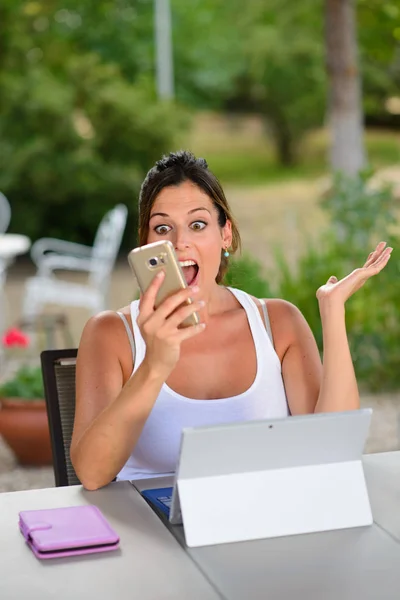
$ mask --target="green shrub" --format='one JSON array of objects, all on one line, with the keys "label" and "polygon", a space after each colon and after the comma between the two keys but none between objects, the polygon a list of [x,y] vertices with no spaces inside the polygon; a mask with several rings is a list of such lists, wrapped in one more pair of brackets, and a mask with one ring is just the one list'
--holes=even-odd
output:
[{"label": "green shrub", "polygon": [[276,273],[272,287],[264,276],[261,263],[248,255],[232,261],[225,279],[226,284],[243,290],[257,297],[279,297],[290,301],[300,309],[313,331],[322,355],[322,330],[316,292],[333,274],[340,279],[356,268],[363,265],[371,248],[382,239],[395,248],[393,255],[384,270],[365,284],[346,304],[346,325],[357,378],[362,387],[371,391],[398,389],[400,385],[400,258],[397,254],[398,238],[390,230],[395,221],[394,204],[391,188],[371,189],[369,175],[362,175],[354,179],[339,176],[335,177],[331,191],[322,203],[330,215],[331,225],[329,230],[322,232],[319,241],[307,245],[295,268],[291,268],[280,249],[275,251]]},{"label": "green shrub", "polygon": [[317,289],[326,282],[331,275],[336,275],[339,279],[364,263],[370,250],[382,239],[395,248],[393,255],[383,272],[366,283],[346,304],[346,324],[357,377],[360,383],[371,391],[394,389],[400,387],[400,276],[400,257],[396,256],[397,237],[390,233],[395,220],[393,196],[389,187],[378,190],[371,190],[368,176],[364,175],[354,179],[338,176],[334,180],[332,190],[322,203],[331,216],[331,230],[322,233],[318,242],[307,246],[295,269],[290,269],[281,251],[277,253],[278,282],[273,295],[284,298],[296,305],[303,313],[315,335],[319,348],[322,353],[322,333],[318,305],[315,294]]},{"label": "green shrub", "polygon": [[299,260],[296,269],[290,268],[282,252],[277,250],[275,256],[277,271],[276,286],[274,290],[274,296],[288,300],[298,307],[308,322],[316,338],[319,348],[322,348],[322,332],[318,304],[316,297],[316,292],[319,287],[326,282],[331,275],[335,275],[339,278],[345,275],[347,270],[340,257],[332,245],[332,237],[328,235],[318,243],[310,244]]},{"label": "green shrub", "polygon": [[224,279],[224,284],[228,286],[238,288],[258,298],[266,298],[272,295],[270,286],[263,275],[261,263],[254,258],[247,254],[236,259],[232,259],[227,273]]},{"label": "green shrub", "polygon": [[362,259],[370,246],[374,241],[387,238],[390,228],[396,221],[392,189],[389,185],[373,188],[371,184],[371,172],[365,172],[355,177],[350,177],[340,173],[334,175],[332,187],[330,191],[322,201],[322,205],[328,212],[337,243],[337,249],[345,259],[357,254],[357,258]]},{"label": "green shrub", "polygon": [[186,122],[186,114],[171,103],[158,102],[147,80],[141,80],[132,84],[125,80],[117,66],[103,63],[93,54],[71,54],[59,65],[53,65],[50,60],[6,73],[0,71],[0,94],[2,108],[0,118],[0,153],[2,160],[0,171],[0,189],[9,199],[12,210],[11,231],[26,234],[33,240],[39,237],[55,237],[88,244],[92,243],[99,222],[105,213],[118,203],[127,204],[129,211],[129,219],[124,240],[126,249],[132,247],[135,243],[138,193],[142,179],[147,171],[161,155],[174,147],[176,133],[182,130]]},{"label": "green shrub", "polygon": [[36,399],[44,399],[44,393],[41,367],[32,367],[24,366],[19,368],[14,375],[0,386],[0,397],[7,398]]}]

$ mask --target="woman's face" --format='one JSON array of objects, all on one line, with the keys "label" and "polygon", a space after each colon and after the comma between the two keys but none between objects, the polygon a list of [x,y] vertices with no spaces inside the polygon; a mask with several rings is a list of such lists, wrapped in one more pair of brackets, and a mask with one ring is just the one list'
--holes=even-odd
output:
[{"label": "woman's face", "polygon": [[147,243],[163,240],[169,240],[173,244],[188,285],[197,285],[205,291],[214,284],[220,266],[221,256],[221,250],[231,245],[232,237],[230,220],[222,229],[218,223],[218,212],[210,198],[196,185],[188,180],[177,186],[169,186],[164,188],[156,198],[151,210]]}]

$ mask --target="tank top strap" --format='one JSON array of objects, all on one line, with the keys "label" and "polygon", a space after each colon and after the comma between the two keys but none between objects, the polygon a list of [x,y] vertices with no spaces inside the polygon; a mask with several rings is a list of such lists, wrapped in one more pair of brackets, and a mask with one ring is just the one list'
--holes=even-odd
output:
[{"label": "tank top strap", "polygon": [[274,345],[274,343],[271,326],[268,311],[265,300],[263,299],[258,299],[261,304],[262,309],[265,323],[265,327],[267,331],[269,337],[273,345]]},{"label": "tank top strap", "polygon": [[253,298],[247,293],[236,288],[227,287],[230,290],[246,311],[246,312],[256,348],[259,348],[261,352],[263,348],[269,348],[272,352],[273,356],[280,368],[282,368],[274,347],[271,331],[271,337],[268,330],[268,324],[264,323],[260,313],[259,308]]},{"label": "tank top strap", "polygon": [[133,334],[131,328],[127,319],[123,313],[119,311],[117,311],[117,313],[121,319],[124,324],[130,344],[132,353],[133,365],[135,362],[135,356],[136,352],[134,335]]},{"label": "tank top strap", "polygon": [[261,326],[263,332],[267,333],[265,325],[261,317],[259,309],[256,303],[251,296],[247,293],[241,290],[235,288],[227,287],[236,298],[246,311],[249,321],[250,325],[254,326],[257,332]]},{"label": "tank top strap", "polygon": [[135,342],[136,353],[134,365],[134,373],[142,362],[144,358],[145,354],[145,343],[142,336],[139,328],[137,324],[137,320],[139,312],[139,300],[132,301],[130,306],[133,335]]}]

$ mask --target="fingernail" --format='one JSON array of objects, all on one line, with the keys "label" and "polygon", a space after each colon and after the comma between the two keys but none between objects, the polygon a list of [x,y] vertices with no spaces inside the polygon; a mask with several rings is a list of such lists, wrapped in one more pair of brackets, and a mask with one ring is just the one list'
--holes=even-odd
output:
[{"label": "fingernail", "polygon": [[162,270],[158,272],[156,276],[157,279],[159,279],[164,276],[164,271]]},{"label": "fingernail", "polygon": [[197,286],[195,286],[191,288],[191,291],[194,293],[200,292],[199,291],[200,288]]},{"label": "fingernail", "polygon": [[205,306],[205,301],[201,300],[199,301],[198,302],[199,306]]}]

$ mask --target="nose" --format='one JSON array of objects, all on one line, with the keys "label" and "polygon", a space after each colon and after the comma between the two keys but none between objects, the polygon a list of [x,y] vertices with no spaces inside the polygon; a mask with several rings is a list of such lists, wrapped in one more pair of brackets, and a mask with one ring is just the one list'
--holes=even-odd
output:
[{"label": "nose", "polygon": [[188,231],[182,228],[180,228],[175,230],[175,234],[173,242],[174,243],[174,247],[176,251],[182,251],[190,247],[190,241]]}]

